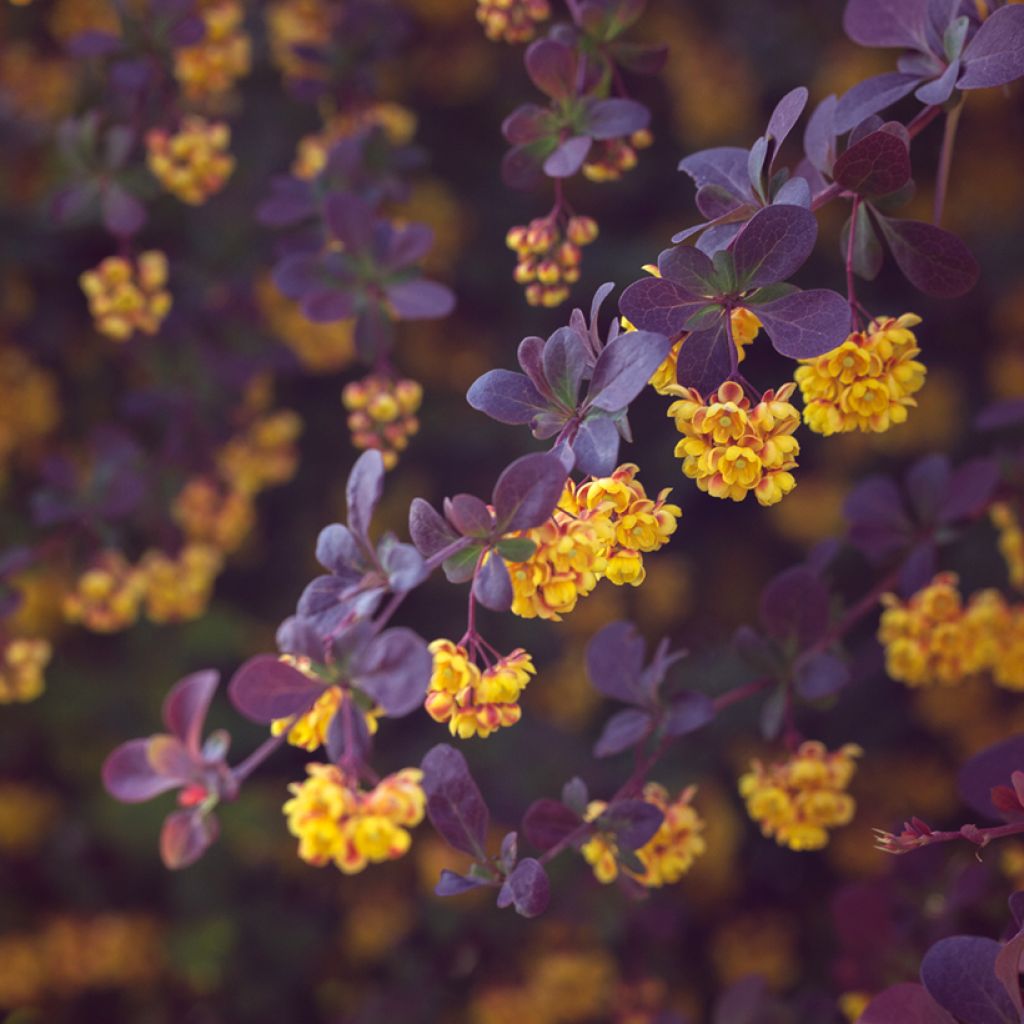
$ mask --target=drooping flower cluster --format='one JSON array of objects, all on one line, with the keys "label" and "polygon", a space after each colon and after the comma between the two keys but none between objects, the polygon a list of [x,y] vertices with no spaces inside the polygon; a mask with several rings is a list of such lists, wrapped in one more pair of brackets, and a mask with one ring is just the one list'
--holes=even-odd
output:
[{"label": "drooping flower cluster", "polygon": [[557,307],[568,298],[570,285],[579,280],[582,257],[581,248],[593,242],[598,236],[598,225],[591,217],[571,216],[565,226],[564,235],[557,218],[549,216],[535,219],[525,226],[516,226],[510,229],[506,237],[506,245],[517,254],[518,262],[513,275],[516,282],[525,286],[525,297],[531,306]]},{"label": "drooping flower cluster", "polygon": [[172,297],[167,289],[168,267],[166,255],[156,249],[141,253],[135,261],[118,256],[107,257],[93,269],[83,272],[79,279],[97,330],[101,333],[118,341],[127,341],[136,331],[150,335],[156,334],[172,306]]},{"label": "drooping flower cluster", "polygon": [[368,864],[397,859],[409,849],[411,838],[408,830],[423,821],[426,799],[421,787],[422,773],[419,769],[404,769],[381,780],[371,791],[358,788],[358,781],[333,764],[308,764],[306,780],[288,785],[292,797],[283,806],[290,833],[299,839],[298,855],[303,861],[319,867],[331,862],[346,875],[361,872]]},{"label": "drooping flower cluster", "polygon": [[825,435],[858,430],[862,432],[883,432],[907,419],[908,409],[917,405],[914,396],[924,384],[926,367],[914,358],[921,353],[912,328],[922,321],[915,314],[904,314],[898,318],[886,317],[873,320],[864,331],[854,332],[838,347],[816,358],[803,360],[794,373],[805,403],[804,420],[813,431]]},{"label": "drooping flower cluster", "polygon": [[526,43],[534,37],[537,25],[550,17],[550,6],[547,0],[477,0],[476,18],[483,27],[487,38],[493,41],[503,41],[513,44]]},{"label": "drooping flower cluster", "polygon": [[91,564],[78,578],[73,589],[65,595],[63,603],[64,616],[69,622],[77,623],[94,632],[111,633],[127,628],[136,621],[144,590],[144,579],[119,550],[107,549],[98,553]]},{"label": "drooping flower cluster", "polygon": [[183,118],[177,130],[171,133],[163,129],[154,129],[146,134],[147,162],[149,169],[165,188],[183,202],[192,205],[200,205],[223,188],[235,168],[235,161],[229,150],[231,135],[228,123],[221,121],[211,121],[197,115],[190,115]]},{"label": "drooping flower cluster", "polygon": [[238,549],[249,534],[255,522],[255,515],[252,497],[249,493],[234,488],[212,476],[202,475],[191,478],[179,493],[172,507],[172,517],[189,541],[211,545],[226,555]]},{"label": "drooping flower cluster", "polygon": [[589,180],[596,183],[614,182],[620,180],[624,174],[636,167],[638,161],[637,150],[649,148],[653,143],[653,135],[649,129],[643,128],[626,137],[595,141],[587,160],[582,166],[582,173]]},{"label": "drooping flower cluster", "polygon": [[578,485],[569,480],[550,521],[521,535],[533,541],[537,548],[527,561],[509,564],[514,594],[512,612],[525,618],[538,617],[555,621],[574,609],[579,598],[587,596],[603,577],[615,584],[638,586],[645,578],[643,554],[659,550],[675,532],[682,509],[666,501],[671,489],[661,490],[656,501],[649,498],[637,478],[638,466],[624,463],[610,477],[590,479]]},{"label": "drooping flower cluster", "polygon": [[417,381],[409,379],[397,379],[381,374],[371,374],[361,380],[348,383],[342,393],[342,403],[349,412],[347,421],[354,447],[363,450],[372,448],[381,451],[386,469],[392,469],[397,463],[399,454],[407,448],[409,441],[419,430],[419,422],[416,415],[422,402],[422,387]]},{"label": "drooping flower cluster", "polygon": [[181,622],[197,618],[204,613],[209,603],[215,581],[223,566],[223,554],[215,547],[209,544],[187,543],[174,556],[158,549],[151,549],[144,554],[139,564],[139,570],[147,617],[154,623]]},{"label": "drooping flower cluster", "polygon": [[0,650],[0,704],[31,701],[40,696],[44,688],[44,671],[52,656],[52,645],[44,639],[16,638],[7,641]]},{"label": "drooping flower cluster", "polygon": [[750,771],[739,778],[739,792],[745,800],[749,816],[759,824],[763,835],[794,851],[818,850],[828,845],[828,830],[850,823],[856,808],[855,801],[846,791],[856,769],[856,759],[864,753],[858,745],[847,743],[832,753],[819,741],[805,741],[788,760],[767,765],[754,759]]},{"label": "drooping flower cluster", "polygon": [[175,50],[174,73],[186,99],[195,102],[208,101],[222,96],[231,90],[238,79],[248,74],[251,66],[251,40],[244,28],[245,10],[240,0],[200,0],[200,13],[205,29],[203,38],[195,44]]},{"label": "drooping flower cluster", "polygon": [[230,440],[218,454],[217,463],[220,474],[230,486],[246,494],[254,494],[266,488],[287,482],[294,476],[298,461],[296,442],[302,430],[302,419],[292,410],[281,409],[259,416]]},{"label": "drooping flower cluster", "polygon": [[1024,690],[1024,605],[1009,605],[998,591],[989,588],[974,593],[965,606],[958,587],[958,576],[953,573],[940,573],[926,586],[904,601],[892,594],[883,595],[878,639],[885,649],[887,671],[890,677],[911,687],[954,686],[979,675],[989,674],[996,685],[1013,690]]},{"label": "drooping flower cluster", "polygon": [[531,656],[520,647],[481,669],[465,647],[444,639],[437,639],[428,646],[435,661],[424,705],[428,713],[438,723],[447,722],[451,734],[463,740],[475,736],[486,738],[499,728],[514,725],[521,717],[520,696],[535,671]]},{"label": "drooping flower cluster", "polygon": [[683,460],[682,470],[699,488],[715,497],[741,501],[751,492],[762,506],[774,505],[797,486],[792,473],[800,448],[794,433],[800,422],[799,412],[789,401],[796,386],[791,382],[774,391],[766,391],[758,403],[753,405],[737,382],[727,381],[705,400],[696,389],[676,389],[683,395],[667,409],[683,438],[676,445],[675,454]]},{"label": "drooping flower cluster", "polygon": [[991,521],[998,531],[998,547],[1007,567],[1010,583],[1016,590],[1024,590],[1024,530],[1019,519],[1012,506],[1005,502],[997,502],[990,509]]},{"label": "drooping flower cluster", "polygon": [[[657,888],[677,882],[688,873],[695,860],[706,851],[706,842],[703,836],[704,823],[691,803],[697,787],[686,787],[673,802],[666,788],[653,781],[644,786],[642,799],[664,813],[664,820],[655,835],[634,853],[644,868],[642,873],[620,864],[615,836],[602,832],[595,833],[579,850],[592,867],[596,878],[605,885],[615,881],[621,870],[629,877],[647,888]],[[608,808],[604,801],[590,801],[585,814],[586,821],[594,821]]]}]

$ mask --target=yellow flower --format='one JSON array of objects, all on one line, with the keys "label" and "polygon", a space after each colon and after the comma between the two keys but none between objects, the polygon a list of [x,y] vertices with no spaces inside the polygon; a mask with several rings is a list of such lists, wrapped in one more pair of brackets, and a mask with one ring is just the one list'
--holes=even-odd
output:
[{"label": "yellow flower", "polygon": [[107,257],[94,268],[81,274],[79,281],[98,331],[118,341],[127,341],[136,332],[152,335],[156,334],[172,306],[172,298],[166,288],[168,272],[166,256],[161,251],[151,250],[140,254],[135,263],[119,256]]},{"label": "yellow flower", "polygon": [[174,73],[186,99],[196,102],[203,102],[222,96],[230,90],[238,79],[248,74],[251,66],[251,39],[243,27],[245,13],[242,3],[237,0],[202,0],[199,13],[204,23],[204,36],[198,43],[174,50]]},{"label": "yellow flower", "polygon": [[749,816],[759,824],[763,835],[795,851],[818,850],[828,845],[828,830],[850,823],[856,808],[855,801],[846,791],[856,768],[855,759],[864,753],[858,745],[848,744],[831,753],[818,741],[805,741],[788,760],[766,766],[758,760],[752,761],[751,770],[739,779],[739,793],[744,797]]},{"label": "yellow flower", "polygon": [[361,380],[348,383],[342,393],[342,403],[349,412],[347,421],[353,444],[357,449],[375,449],[381,451],[386,469],[396,466],[399,453],[407,448],[409,441],[419,430],[419,422],[416,415],[422,402],[422,386],[412,379],[397,379],[377,374],[371,374]]},{"label": "yellow flower", "polygon": [[326,70],[321,62],[306,57],[303,51],[314,50],[324,47],[330,40],[332,28],[331,4],[326,0],[278,0],[267,5],[265,17],[272,61],[287,78],[323,79]]},{"label": "yellow flower", "polygon": [[81,624],[92,632],[109,633],[127,628],[136,621],[146,582],[140,572],[132,567],[122,553],[111,549],[100,552],[89,567],[79,577],[73,589],[64,598],[63,611],[67,621]]},{"label": "yellow flower", "polygon": [[255,518],[251,495],[222,487],[213,478],[200,476],[188,481],[172,505],[172,518],[177,522],[188,540],[211,544],[227,554],[236,550],[251,531]]},{"label": "yellow flower", "polygon": [[513,226],[506,235],[506,246],[516,253],[518,262],[513,275],[515,282],[524,286],[527,302],[533,306],[556,307],[568,298],[570,286],[579,280],[583,247],[596,239],[598,232],[597,223],[590,217],[572,216],[566,224],[564,238],[562,226],[551,216],[535,219],[527,225]]},{"label": "yellow flower", "polygon": [[762,506],[774,505],[797,485],[791,471],[795,468],[800,444],[793,435],[800,421],[799,414],[789,401],[796,385],[790,383],[775,391],[766,391],[757,405],[753,406],[738,383],[728,381],[705,400],[696,390],[675,386],[672,391],[679,398],[669,406],[668,415],[673,418],[682,437],[675,447],[675,454],[682,459],[682,471],[703,491],[715,497],[741,501],[751,492]]},{"label": "yellow flower", "polygon": [[4,346],[0,348],[0,477],[6,460],[22,449],[29,448],[54,430],[60,418],[59,398],[56,381],[50,373],[35,365],[20,349]]},{"label": "yellow flower", "polygon": [[165,189],[187,204],[200,205],[214,194],[221,190],[234,170],[235,162],[229,151],[231,134],[228,123],[208,120],[198,115],[187,115],[173,134],[161,129],[153,129],[146,134],[147,164],[150,170]]},{"label": "yellow flower", "polygon": [[143,583],[147,618],[156,623],[179,622],[195,619],[204,613],[209,603],[215,581],[223,565],[223,555],[214,546],[198,543],[187,543],[175,558],[160,550],[152,549],[144,554],[139,565]]},{"label": "yellow flower", "polygon": [[298,857],[316,867],[332,862],[345,874],[361,872],[369,863],[379,863],[399,857],[408,850],[411,840],[408,829],[421,823],[425,808],[425,797],[421,786],[422,772],[418,769],[405,769],[382,780],[370,791],[359,790],[357,781],[334,764],[309,764],[307,768],[307,779],[288,786],[292,797],[283,806],[290,833],[299,839]]},{"label": "yellow flower", "polygon": [[284,483],[294,476],[298,463],[297,441],[303,426],[301,418],[292,410],[279,410],[256,419],[244,430],[231,439],[218,454],[217,463],[221,475],[230,486],[242,494],[254,494],[267,487]]},{"label": "yellow flower", "polygon": [[914,358],[921,353],[912,329],[921,319],[912,313],[897,318],[879,318],[871,322],[865,332],[853,332],[840,346],[816,358],[803,360],[794,374],[805,402],[804,420],[813,431],[825,435],[856,430],[879,433],[907,420],[908,409],[917,405],[914,396],[924,384],[926,367]]},{"label": "yellow flower", "polygon": [[550,18],[550,8],[548,0],[477,0],[476,16],[489,40],[518,44],[530,41],[534,37],[537,24]]},{"label": "yellow flower", "polygon": [[998,544],[1000,552],[1007,566],[1011,585],[1018,590],[1024,590],[1024,530],[1014,509],[1008,502],[997,502],[990,509],[991,521],[998,531]]},{"label": "yellow flower", "polygon": [[52,645],[44,639],[12,638],[0,650],[0,704],[32,701],[41,695],[45,686],[44,671],[52,656]]}]

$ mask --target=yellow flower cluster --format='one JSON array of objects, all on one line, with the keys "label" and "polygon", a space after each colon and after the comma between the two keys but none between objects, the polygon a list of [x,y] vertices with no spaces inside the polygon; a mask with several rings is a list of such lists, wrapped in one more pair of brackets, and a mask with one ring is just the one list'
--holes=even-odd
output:
[{"label": "yellow flower cluster", "polygon": [[419,430],[419,421],[416,415],[422,402],[422,387],[417,381],[409,379],[397,379],[381,374],[371,374],[361,380],[351,382],[342,390],[342,402],[348,413],[347,424],[351,434],[352,444],[358,449],[375,449],[381,452],[386,469],[392,469],[397,463],[399,454],[407,448],[409,441]]},{"label": "yellow flower cluster", "polygon": [[[696,858],[706,852],[706,843],[703,835],[704,823],[691,803],[697,787],[686,787],[673,802],[667,790],[660,783],[648,782],[643,789],[642,799],[662,811],[664,819],[656,834],[642,847],[634,852],[644,868],[642,874],[623,865],[621,869],[625,874],[647,888],[656,888],[675,883],[688,873]],[[599,831],[580,847],[581,853],[593,869],[596,878],[603,884],[609,884],[618,877],[620,869],[617,847],[614,836]],[[594,821],[607,809],[604,801],[590,801],[585,814],[586,821]]]},{"label": "yellow flower cluster", "polygon": [[204,38],[194,45],[178,49],[174,52],[174,74],[187,101],[201,102],[222,96],[231,90],[237,80],[249,73],[251,65],[251,40],[243,25],[245,13],[241,0],[200,0],[200,12],[205,28]]},{"label": "yellow flower cluster", "polygon": [[63,605],[64,615],[68,622],[77,623],[94,632],[111,633],[127,628],[136,621],[144,591],[144,579],[120,551],[108,549],[99,553],[88,568],[79,576],[73,589],[65,595]]},{"label": "yellow flower cluster", "polygon": [[154,623],[182,622],[195,619],[202,615],[208,606],[216,579],[223,565],[223,555],[217,548],[207,544],[187,543],[175,557],[157,549],[150,549],[143,556],[139,565],[147,616]]},{"label": "yellow flower cluster", "polygon": [[885,649],[887,671],[890,677],[911,687],[953,686],[987,672],[997,686],[1012,690],[1024,690],[1024,605],[1009,605],[997,590],[987,589],[974,593],[965,606],[958,588],[958,577],[953,573],[939,573],[932,582],[904,602],[892,594],[883,595],[878,639]]},{"label": "yellow flower cluster", "polygon": [[99,332],[118,341],[127,341],[136,331],[151,335],[156,334],[172,306],[172,297],[167,289],[168,265],[165,254],[157,250],[142,252],[134,262],[119,256],[107,257],[94,268],[81,274],[79,280],[81,288],[87,299],[96,328]]},{"label": "yellow flower cluster", "polygon": [[183,118],[177,130],[172,134],[163,129],[153,129],[146,134],[147,163],[150,170],[165,189],[187,204],[200,205],[222,188],[235,169],[235,161],[229,150],[231,135],[230,128],[226,122],[209,120],[197,115],[190,115]]},{"label": "yellow flower cluster", "polygon": [[0,704],[32,701],[41,695],[45,686],[44,671],[52,656],[52,646],[46,639],[16,638],[7,641],[0,650]]},{"label": "yellow flower cluster", "polygon": [[519,225],[510,229],[506,237],[506,245],[516,253],[518,261],[513,277],[517,284],[524,285],[527,302],[532,306],[556,307],[568,298],[570,285],[580,280],[581,248],[593,242],[598,236],[598,225],[591,217],[573,216],[567,221],[564,238],[556,218],[549,217],[535,219],[525,226]]},{"label": "yellow flower cluster", "polygon": [[307,768],[307,779],[288,786],[292,797],[283,806],[290,833],[299,839],[298,855],[304,861],[318,867],[333,862],[345,875],[360,872],[368,865],[398,858],[408,851],[411,841],[408,829],[419,824],[424,817],[425,797],[421,786],[422,772],[418,769],[404,769],[383,779],[370,791],[359,790],[357,781],[332,764],[309,764]]},{"label": "yellow flower cluster", "polygon": [[759,760],[752,761],[751,770],[739,779],[739,789],[751,818],[759,824],[763,835],[794,851],[818,850],[828,845],[828,830],[850,823],[856,808],[855,801],[846,791],[856,769],[855,759],[862,755],[862,749],[854,744],[846,744],[832,753],[819,741],[805,741],[788,760],[766,766]]},{"label": "yellow flower cluster", "polygon": [[226,554],[236,551],[251,531],[256,518],[251,493],[231,488],[214,477],[203,475],[189,479],[174,501],[171,514],[188,541],[209,545]]},{"label": "yellow flower cluster", "polygon": [[424,705],[428,713],[438,723],[447,722],[452,735],[464,739],[479,736],[484,739],[500,728],[514,725],[521,717],[519,698],[535,671],[531,656],[520,647],[482,670],[470,657],[466,648],[445,639],[437,639],[429,645],[435,662]]},{"label": "yellow flower cluster", "polygon": [[[745,347],[750,345],[756,337],[761,327],[761,322],[751,311],[738,307],[731,312],[731,328],[738,355],[738,362],[742,362],[746,356]],[[660,395],[676,395],[680,393],[677,378],[677,367],[680,350],[685,340],[685,334],[673,346],[666,358],[651,377],[649,383]],[[636,329],[626,318],[622,318],[623,326],[627,331]],[[654,276],[660,276],[655,266],[651,265],[643,267]]]},{"label": "yellow flower cluster", "polygon": [[217,463],[221,475],[230,487],[244,494],[254,494],[266,488],[287,482],[295,475],[298,462],[297,440],[302,430],[302,419],[292,410],[278,410],[258,417],[229,441],[218,454]]},{"label": "yellow flower cluster", "polygon": [[255,293],[257,303],[270,329],[294,354],[304,369],[313,373],[332,373],[345,369],[355,359],[354,320],[345,320],[333,323],[315,324],[305,318],[297,304],[280,293],[269,277],[264,277],[257,282]]},{"label": "yellow flower cluster", "polygon": [[267,5],[265,17],[272,61],[286,78],[322,79],[326,70],[323,63],[306,57],[303,51],[315,50],[326,45],[330,39],[332,25],[330,0],[278,0]]},{"label": "yellow flower cluster", "polygon": [[912,328],[922,321],[915,314],[904,314],[898,318],[886,317],[873,320],[865,331],[854,332],[838,347],[816,358],[803,360],[794,373],[805,403],[804,420],[813,431],[825,435],[854,431],[881,433],[907,420],[908,409],[918,404],[913,396],[924,384],[926,367],[914,358],[921,353]]},{"label": "yellow flower cluster", "polygon": [[477,0],[476,18],[483,27],[486,37],[492,41],[503,41],[513,44],[529,42],[534,37],[537,25],[550,17],[550,6],[547,0]]},{"label": "yellow flower cluster", "polygon": [[597,141],[592,148],[588,160],[582,165],[582,173],[589,180],[596,183],[616,182],[626,173],[637,165],[637,150],[649,148],[653,143],[653,134],[647,129],[641,129],[631,134],[627,139],[621,138]]},{"label": "yellow flower cluster", "polygon": [[550,521],[520,534],[533,541],[537,548],[527,561],[509,564],[514,594],[512,612],[525,618],[538,617],[555,621],[574,609],[579,599],[590,594],[601,579],[607,578],[614,584],[640,586],[646,575],[642,555],[660,549],[675,531],[682,509],[666,501],[671,489],[661,490],[656,501],[649,498],[637,478],[638,466],[624,463],[608,478],[595,478],[578,485],[569,479]]},{"label": "yellow flower cluster", "polygon": [[752,491],[761,506],[775,505],[797,485],[791,471],[795,467],[800,445],[793,435],[800,422],[800,414],[789,401],[796,386],[791,382],[775,391],[766,391],[757,405],[752,406],[738,383],[728,381],[705,400],[696,389],[679,389],[683,395],[668,408],[668,415],[674,418],[678,430],[683,436],[676,446],[675,454],[683,459],[682,472],[713,497],[741,501]]},{"label": "yellow flower cluster", "polygon": [[59,422],[60,412],[56,382],[50,373],[38,367],[19,348],[0,346],[0,478],[8,460],[19,451],[33,444],[51,432]]},{"label": "yellow flower cluster", "polygon": [[60,803],[54,791],[27,783],[0,781],[0,852],[21,854],[31,853],[39,847],[58,819]]},{"label": "yellow flower cluster", "polygon": [[998,502],[991,507],[990,512],[991,521],[998,531],[998,547],[1007,566],[1010,584],[1017,590],[1024,590],[1024,530],[1019,519],[1012,506],[1005,502]]}]

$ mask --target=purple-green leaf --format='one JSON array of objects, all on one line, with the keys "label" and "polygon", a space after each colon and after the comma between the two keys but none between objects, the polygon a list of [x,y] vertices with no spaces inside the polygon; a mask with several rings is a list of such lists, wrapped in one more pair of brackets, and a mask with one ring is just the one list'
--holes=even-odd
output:
[{"label": "purple-green leaf", "polygon": [[850,326],[850,314],[846,298],[826,288],[792,292],[770,302],[755,307],[755,311],[776,350],[781,354],[796,359],[817,357],[838,346],[847,337]]},{"label": "purple-green leaf", "polygon": [[979,266],[968,248],[957,236],[933,225],[917,221],[878,217],[878,221],[894,259],[907,279],[924,294],[944,298],[956,298],[968,293],[979,277]]},{"label": "purple-green leaf", "polygon": [[180,786],[187,780],[182,776],[168,776],[159,771],[150,758],[150,738],[132,740],[122,744],[108,755],[102,769],[102,777],[105,788],[116,799],[125,803],[144,802],[160,794]]},{"label": "purple-green leaf", "polygon": [[596,101],[587,111],[586,132],[594,139],[601,140],[624,137],[647,127],[650,120],[650,112],[644,104],[634,100],[622,98],[613,98]]},{"label": "purple-green leaf", "polygon": [[453,848],[482,859],[489,821],[489,814],[481,793],[470,773],[464,756],[450,745],[439,744],[429,751],[422,761],[423,787],[427,800],[427,814],[434,828]]},{"label": "purple-green leaf", "polygon": [[525,55],[525,63],[527,71],[534,85],[549,98],[556,100],[564,99],[575,93],[577,62],[573,49],[563,43],[550,39],[542,39],[530,44]]},{"label": "purple-green leaf", "polygon": [[160,836],[160,852],[162,861],[167,868],[174,870],[185,868],[196,862],[216,839],[219,831],[217,819],[210,814],[201,812],[198,808],[174,811],[165,819]]},{"label": "purple-green leaf", "polygon": [[503,533],[528,529],[540,525],[550,517],[561,496],[565,484],[566,472],[560,460],[555,455],[536,453],[518,458],[503,471],[495,485],[492,496],[498,527]]},{"label": "purple-green leaf", "polygon": [[511,425],[529,424],[537,414],[547,409],[548,403],[527,376],[516,372],[502,369],[495,369],[487,372],[474,382],[467,393],[467,400],[470,406],[500,422]]},{"label": "purple-green leaf", "polygon": [[473,593],[476,599],[487,608],[496,612],[507,612],[512,605],[513,593],[511,579],[504,559],[492,552],[484,561],[474,577],[473,586]]},{"label": "purple-green leaf", "polygon": [[644,846],[654,837],[664,820],[664,815],[659,808],[643,800],[633,799],[624,799],[613,802],[600,816],[600,827],[613,833],[620,848],[626,850],[636,850]]},{"label": "purple-green leaf", "polygon": [[264,724],[300,713],[310,706],[323,691],[324,684],[306,675],[270,654],[263,654],[250,659],[237,670],[229,684],[229,696],[236,708],[244,715],[254,721]]},{"label": "purple-green leaf", "polygon": [[164,701],[162,715],[164,723],[189,751],[199,753],[202,730],[209,706],[219,681],[219,673],[214,670],[206,670],[190,674],[175,684]]},{"label": "purple-green leaf", "polygon": [[515,867],[504,883],[499,893],[497,904],[501,908],[512,905],[520,915],[529,918],[537,916],[547,908],[550,900],[550,884],[543,866],[534,858],[524,858]]},{"label": "purple-green leaf", "polygon": [[588,393],[588,405],[612,413],[626,408],[644,388],[653,373],[668,355],[672,344],[665,335],[642,330],[621,333],[605,346],[596,362]]},{"label": "purple-green leaf", "polygon": [[581,474],[598,477],[611,475],[618,463],[618,455],[621,438],[614,420],[601,414],[589,415],[580,426],[571,443],[571,451],[574,458],[574,466]]},{"label": "purple-green leaf", "polygon": [[804,264],[812,251],[817,237],[817,220],[810,210],[794,205],[773,205],[760,210],[744,227],[737,237],[731,250],[741,290],[755,288],[787,280]]}]

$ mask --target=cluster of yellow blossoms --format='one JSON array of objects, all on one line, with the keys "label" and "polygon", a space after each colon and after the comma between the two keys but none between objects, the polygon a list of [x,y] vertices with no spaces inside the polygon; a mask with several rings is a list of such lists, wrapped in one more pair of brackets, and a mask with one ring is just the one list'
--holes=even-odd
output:
[{"label": "cluster of yellow blossoms", "polygon": [[397,463],[399,454],[407,448],[409,441],[419,430],[419,421],[416,415],[422,402],[422,386],[412,379],[396,379],[380,374],[371,374],[361,380],[348,383],[342,391],[342,402],[348,413],[347,424],[351,434],[352,444],[358,449],[376,449],[382,453],[385,468],[392,469]]},{"label": "cluster of yellow blossoms", "polygon": [[569,217],[564,236],[557,220],[551,216],[535,219],[525,226],[519,225],[510,229],[506,237],[506,245],[516,253],[518,261],[513,277],[517,284],[524,285],[527,302],[532,306],[556,307],[568,298],[570,285],[580,280],[581,248],[593,242],[598,237],[598,225],[592,218],[584,216]]},{"label": "cluster of yellow blossoms", "polygon": [[1007,567],[1011,586],[1018,590],[1024,590],[1024,530],[1019,519],[1012,506],[1004,501],[993,504],[990,510],[991,521],[998,531],[998,547]]},{"label": "cluster of yellow blossoms", "polygon": [[146,134],[147,163],[150,170],[165,189],[187,204],[200,205],[220,190],[234,171],[235,161],[229,150],[231,135],[227,122],[209,120],[197,115],[185,116],[174,134],[162,129],[154,129]]},{"label": "cluster of yellow blossoms", "polygon": [[593,146],[587,160],[582,167],[582,173],[589,180],[596,183],[614,182],[620,180],[624,174],[633,169],[638,164],[637,150],[649,148],[653,143],[653,134],[647,129],[642,129],[632,133],[629,137],[598,141]]},{"label": "cluster of yellow blossoms", "polygon": [[166,255],[156,249],[141,253],[135,261],[119,256],[106,257],[95,268],[81,273],[79,281],[98,331],[118,341],[127,341],[136,331],[151,335],[155,335],[172,306],[172,297],[167,289],[168,265]]},{"label": "cluster of yellow blossoms", "polygon": [[855,759],[864,753],[858,745],[848,743],[832,753],[819,741],[805,741],[794,755],[786,761],[765,766],[759,759],[752,762],[751,770],[739,779],[739,792],[745,800],[749,816],[759,824],[763,835],[795,851],[817,850],[827,845],[829,829],[848,824],[856,809],[855,801],[846,791],[856,769]]},{"label": "cluster of yellow blossoms", "polygon": [[522,649],[517,649],[482,670],[470,657],[466,648],[445,639],[438,639],[429,644],[434,662],[425,704],[428,714],[439,723],[447,722],[452,735],[464,739],[476,736],[486,738],[499,728],[514,725],[522,717],[518,699],[535,672],[531,656]]},{"label": "cluster of yellow blossoms", "polygon": [[322,62],[310,59],[303,52],[321,48],[329,42],[332,26],[331,0],[276,0],[266,6],[265,16],[271,60],[286,78],[319,79],[325,77],[326,69]]},{"label": "cluster of yellow blossoms", "polygon": [[[609,884],[617,878],[621,869],[626,875],[648,888],[657,888],[678,882],[691,868],[696,858],[707,850],[703,835],[704,823],[691,803],[697,789],[693,785],[684,789],[674,801],[670,800],[668,791],[658,783],[650,782],[644,786],[642,797],[644,801],[657,807],[664,815],[664,820],[654,836],[635,852],[644,869],[641,873],[619,864],[617,845],[613,835],[598,832],[581,846],[581,853],[593,869],[596,878],[603,884]],[[585,814],[586,821],[594,821],[608,808],[604,801],[590,801]]]},{"label": "cluster of yellow blossoms", "polygon": [[487,38],[493,41],[503,41],[513,44],[526,43],[534,37],[537,25],[550,17],[550,6],[547,0],[477,0],[476,18],[483,27]]},{"label": "cluster of yellow blossoms", "polygon": [[60,416],[59,402],[56,381],[50,373],[35,365],[19,348],[3,346],[0,350],[0,480],[8,462],[15,454],[45,437],[56,427]]},{"label": "cluster of yellow blossoms", "polygon": [[778,502],[797,485],[791,471],[795,468],[800,444],[793,435],[800,422],[800,414],[789,401],[796,384],[789,383],[775,391],[766,391],[759,402],[753,406],[738,383],[728,381],[705,400],[696,389],[678,389],[683,395],[667,409],[683,437],[676,446],[675,454],[683,459],[683,473],[696,482],[699,488],[715,497],[741,501],[752,491],[761,506],[769,506]]},{"label": "cluster of yellow blossoms", "polygon": [[204,37],[194,45],[177,49],[174,55],[174,73],[186,100],[201,102],[221,97],[231,90],[237,80],[249,73],[251,65],[251,40],[244,28],[245,10],[240,0],[200,0],[200,12],[205,28]]},{"label": "cluster of yellow blossoms", "polygon": [[307,765],[307,779],[288,786],[292,797],[283,806],[290,833],[299,839],[298,855],[303,861],[319,867],[332,862],[345,874],[356,874],[368,865],[398,858],[409,849],[411,839],[408,829],[419,824],[424,817],[425,797],[421,786],[422,772],[418,769],[406,769],[382,779],[371,791],[360,790],[357,781],[334,764]]},{"label": "cluster of yellow blossoms", "polygon": [[228,555],[237,550],[251,531],[255,521],[253,500],[250,493],[234,488],[212,476],[202,475],[191,478],[179,493],[172,506],[172,517],[190,542],[211,546]]},{"label": "cluster of yellow blossoms", "polygon": [[555,621],[574,609],[579,598],[587,596],[604,577],[614,584],[638,586],[646,578],[642,555],[660,549],[675,531],[682,509],[666,501],[671,489],[661,490],[656,501],[649,498],[637,478],[638,466],[624,463],[609,477],[591,479],[578,485],[569,479],[550,521],[521,535],[533,541],[537,548],[527,561],[509,564],[514,594],[512,612],[525,618],[538,617]]},{"label": "cluster of yellow blossoms", "polygon": [[884,595],[878,637],[885,650],[887,671],[891,678],[912,687],[953,686],[980,675],[988,673],[996,685],[1011,690],[1024,690],[1024,605],[1009,605],[997,590],[985,589],[973,594],[965,606],[958,588],[958,577],[953,573],[941,573],[906,602],[891,594]]},{"label": "cluster of yellow blossoms", "polygon": [[40,696],[44,688],[44,671],[52,656],[52,645],[46,640],[21,637],[8,640],[0,650],[0,704],[31,701]]},{"label": "cluster of yellow blossoms", "polygon": [[294,476],[298,462],[297,440],[302,431],[302,420],[296,412],[285,409],[260,415],[230,439],[217,456],[217,465],[220,475],[234,489],[251,496],[264,489],[287,482]]},{"label": "cluster of yellow blossoms", "polygon": [[814,359],[802,360],[794,375],[805,402],[804,419],[811,430],[824,435],[855,431],[880,433],[907,420],[908,409],[918,404],[913,396],[924,384],[926,367],[914,358],[921,353],[912,328],[921,322],[917,315],[905,314],[898,318],[884,317],[873,320],[865,331],[854,332],[840,346]]}]

